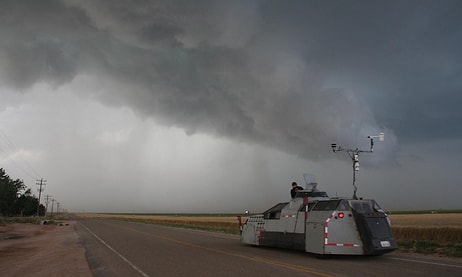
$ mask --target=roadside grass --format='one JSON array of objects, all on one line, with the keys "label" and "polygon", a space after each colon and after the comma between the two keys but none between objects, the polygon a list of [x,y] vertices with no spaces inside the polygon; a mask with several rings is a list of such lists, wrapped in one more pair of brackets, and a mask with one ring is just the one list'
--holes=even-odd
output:
[{"label": "roadside grass", "polygon": [[61,220],[68,220],[69,216],[65,214],[57,216],[49,217],[12,217],[0,216],[0,226],[3,226],[7,224],[19,223],[23,223],[40,224],[46,221],[46,224],[50,225],[59,224],[60,219]]},{"label": "roadside grass", "polygon": [[424,241],[420,241],[398,241],[400,251],[404,252],[415,253],[419,253],[429,255],[436,254],[441,256],[456,257],[462,257],[462,244],[453,244],[455,243],[442,244],[434,242]]},{"label": "roadside grass", "polygon": [[446,247],[441,250],[441,254],[448,256],[455,257],[462,257],[462,244],[460,243],[456,244],[450,243],[446,245]]},{"label": "roadside grass", "polygon": [[42,219],[43,218],[33,217],[0,217],[0,225],[3,225],[15,223],[25,223],[40,224],[40,222]]},{"label": "roadside grass", "polygon": [[412,252],[426,254],[435,254],[445,256],[458,257],[462,257],[462,227],[409,227],[393,226],[392,229],[400,250],[404,252]]},{"label": "roadside grass", "polygon": [[438,213],[434,212],[424,213],[421,211],[415,211],[405,214],[405,212],[389,214],[392,225],[393,233],[401,251],[455,257],[462,257],[462,213],[457,210],[446,211],[449,213],[444,213],[440,209]]},{"label": "roadside grass", "polygon": [[395,237],[398,241],[424,241],[433,242],[441,244],[456,243],[462,243],[462,228],[458,227],[410,227],[392,226],[393,233]]},{"label": "roadside grass", "polygon": [[239,235],[240,234],[239,227],[237,221],[233,222],[208,221],[203,219],[201,220],[185,220],[184,218],[178,219],[167,219],[169,218],[161,219],[151,219],[143,217],[140,218],[127,216],[120,217],[114,216],[116,217],[104,217],[110,219],[151,224],[156,224],[166,226],[182,228],[202,230],[208,231]]},{"label": "roadside grass", "polygon": [[[144,221],[143,223],[154,224],[165,226],[180,228],[189,229],[201,230],[206,231],[222,233],[228,234],[239,235],[240,233],[239,228],[222,228],[218,226],[217,227],[208,225],[206,224],[190,224],[174,223],[170,222],[170,223],[158,221],[159,222],[148,222]],[[131,220],[129,221],[134,221],[141,222],[143,221]]]},{"label": "roadside grass", "polygon": [[437,209],[435,210],[413,210],[393,211],[387,211],[387,213],[388,215],[397,214],[409,215],[414,214],[458,214],[462,213],[462,209],[446,210]]}]

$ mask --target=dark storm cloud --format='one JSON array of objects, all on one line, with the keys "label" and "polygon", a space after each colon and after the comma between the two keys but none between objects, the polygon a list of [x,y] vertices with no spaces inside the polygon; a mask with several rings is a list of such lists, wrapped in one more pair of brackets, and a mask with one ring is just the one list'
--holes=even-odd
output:
[{"label": "dark storm cloud", "polygon": [[447,1],[443,3],[432,1],[389,1],[381,3],[377,1],[354,1],[347,5],[337,2],[323,3],[315,8],[299,11],[293,20],[300,19],[298,26],[309,26],[306,31],[309,35],[304,38],[306,44],[311,45],[316,57],[330,75],[336,74],[339,79],[349,78],[344,84],[351,89],[367,86],[365,92],[356,91],[360,97],[366,101],[374,112],[377,120],[393,128],[401,140],[450,138],[461,137],[462,127],[457,122],[462,121],[462,111],[455,106],[461,106],[462,70],[462,55],[459,49],[462,47],[462,29],[461,24],[462,5],[456,1]]},{"label": "dark storm cloud", "polygon": [[326,154],[333,139],[352,146],[363,145],[358,139],[383,131],[387,132],[387,152],[392,153],[396,142],[393,130],[400,136],[411,137],[432,128],[441,130],[443,136],[460,135],[460,98],[456,94],[461,88],[461,53],[460,4],[456,2],[400,2],[354,1],[347,3],[332,2],[224,1],[68,1],[35,2],[3,1],[0,5],[1,34],[0,51],[0,78],[5,86],[24,89],[43,81],[59,86],[82,74],[98,76],[105,83],[111,83],[110,89],[97,92],[88,91],[80,93],[92,96],[107,104],[129,106],[139,114],[153,118],[165,125],[182,127],[189,134],[200,132],[269,146],[307,158],[319,158]]},{"label": "dark storm cloud", "polygon": [[60,5],[52,2],[46,5],[36,2],[2,1],[0,12],[0,22],[1,50],[0,55],[2,63],[1,68],[2,83],[22,89],[28,87],[41,80],[60,83],[71,80],[76,73],[75,66],[76,60],[68,46],[72,42],[71,35],[65,34],[74,27],[65,15],[70,13]]}]

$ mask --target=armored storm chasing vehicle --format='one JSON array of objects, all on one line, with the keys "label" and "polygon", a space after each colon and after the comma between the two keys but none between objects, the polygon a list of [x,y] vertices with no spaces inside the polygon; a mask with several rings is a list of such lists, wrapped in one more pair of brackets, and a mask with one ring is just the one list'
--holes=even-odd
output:
[{"label": "armored storm chasing vehicle", "polygon": [[261,214],[251,215],[242,226],[241,241],[247,244],[276,247],[300,250],[315,254],[358,255],[380,255],[394,250],[398,248],[391,230],[390,222],[386,214],[380,207],[375,200],[365,199],[329,198],[327,193],[314,190],[300,190],[290,202],[279,203]]},{"label": "armored storm chasing vehicle", "polygon": [[393,235],[388,217],[375,200],[358,198],[356,194],[355,172],[359,170],[359,153],[373,153],[373,139],[378,138],[383,141],[384,136],[382,132],[377,136],[367,136],[370,140],[370,150],[344,149],[334,144],[330,144],[334,153],[345,150],[349,155],[353,163],[353,181],[354,193],[351,198],[329,198],[327,192],[317,191],[317,183],[305,180],[307,187],[311,185],[311,190],[305,189],[299,191],[295,194],[290,202],[279,203],[261,214],[251,215],[241,227],[241,241],[247,244],[295,249],[321,255],[380,255],[398,249],[397,244]]}]

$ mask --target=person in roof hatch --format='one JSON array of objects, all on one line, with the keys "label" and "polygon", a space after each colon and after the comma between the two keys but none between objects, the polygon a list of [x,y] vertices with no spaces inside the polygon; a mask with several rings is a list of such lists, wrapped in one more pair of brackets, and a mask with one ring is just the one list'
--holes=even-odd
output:
[{"label": "person in roof hatch", "polygon": [[292,182],[292,188],[290,192],[291,193],[291,197],[292,199],[295,198],[296,193],[300,190],[303,190],[304,188],[300,186],[298,186],[297,182]]}]

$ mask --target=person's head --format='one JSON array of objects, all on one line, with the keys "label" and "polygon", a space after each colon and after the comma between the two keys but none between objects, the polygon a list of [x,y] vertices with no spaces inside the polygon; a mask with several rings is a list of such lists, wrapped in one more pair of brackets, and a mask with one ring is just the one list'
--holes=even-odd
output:
[{"label": "person's head", "polygon": [[298,184],[296,182],[292,182],[292,187],[296,187]]}]

